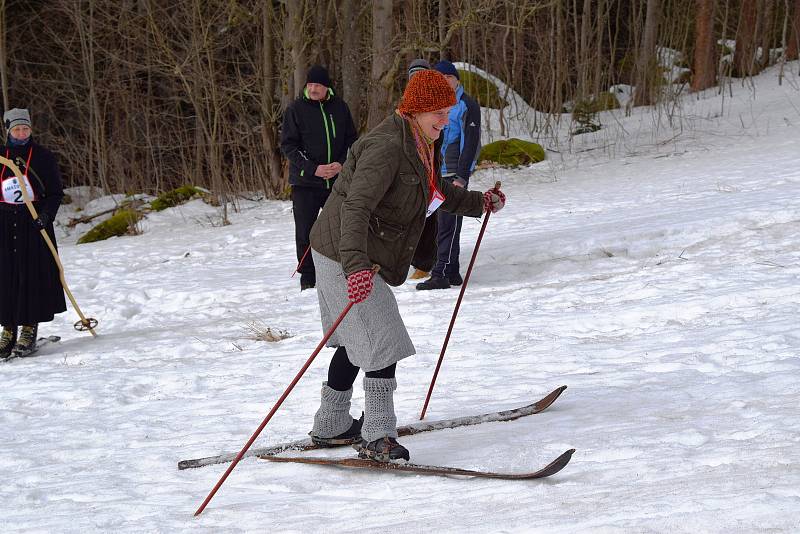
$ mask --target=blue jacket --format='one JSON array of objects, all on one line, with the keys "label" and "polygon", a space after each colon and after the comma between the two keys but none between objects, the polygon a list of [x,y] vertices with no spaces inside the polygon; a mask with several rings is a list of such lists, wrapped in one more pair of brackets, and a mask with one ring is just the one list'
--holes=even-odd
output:
[{"label": "blue jacket", "polygon": [[449,124],[442,133],[444,141],[442,148],[443,161],[442,174],[454,175],[467,181],[475,167],[480,148],[480,107],[474,99],[464,92],[463,86],[459,85],[456,91],[457,104],[452,108],[449,114]]}]

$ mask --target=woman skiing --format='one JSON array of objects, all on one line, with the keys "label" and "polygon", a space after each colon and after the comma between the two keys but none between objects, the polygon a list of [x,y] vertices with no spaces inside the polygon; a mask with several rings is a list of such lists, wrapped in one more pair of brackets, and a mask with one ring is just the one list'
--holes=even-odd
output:
[{"label": "woman skiing", "polygon": [[44,228],[55,245],[55,237],[52,223],[63,199],[61,176],[54,155],[33,140],[30,116],[27,109],[13,108],[2,116],[7,134],[6,143],[0,150],[0,155],[17,164],[23,175],[24,186],[39,216],[35,221],[25,205],[20,183],[11,169],[3,165],[0,174],[2,193],[0,200],[0,323],[2,327],[0,338],[0,359],[27,355],[35,350],[39,323],[52,321],[55,314],[67,311],[57,265],[40,232]]},{"label": "woman skiing", "polygon": [[[409,451],[398,443],[393,399],[397,361],[416,354],[389,286],[398,286],[406,280],[412,258],[423,250],[435,255],[435,243],[419,242],[427,218],[438,209],[465,216],[479,216],[486,210],[497,211],[503,207],[506,197],[499,191],[475,192],[456,187],[441,179],[441,131],[447,126],[449,109],[456,103],[454,92],[441,73],[424,69],[411,77],[396,112],[354,144],[332,192],[311,232],[310,240],[317,273],[317,288],[323,328],[327,332],[349,301],[356,303],[328,341],[328,346],[337,347],[329,366],[327,382],[323,382],[320,407],[315,415],[311,437],[319,444],[353,443],[361,457],[384,461],[409,458]],[[363,419],[355,421],[349,413],[352,387],[360,368],[364,371],[365,406]],[[436,239],[434,232],[426,232],[423,241]],[[375,277],[373,267],[377,265],[379,270]]]}]

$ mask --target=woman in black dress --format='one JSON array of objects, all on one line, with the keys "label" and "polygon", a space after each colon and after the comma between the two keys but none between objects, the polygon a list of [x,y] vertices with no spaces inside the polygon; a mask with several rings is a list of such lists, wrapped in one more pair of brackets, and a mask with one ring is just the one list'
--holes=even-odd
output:
[{"label": "woman in black dress", "polygon": [[3,165],[0,174],[2,193],[0,197],[0,323],[2,327],[0,338],[0,359],[16,356],[23,356],[35,350],[39,323],[52,321],[55,314],[67,311],[57,264],[40,232],[43,228],[55,245],[55,237],[52,223],[64,197],[60,173],[54,155],[33,140],[30,116],[27,109],[14,108],[5,112],[3,118],[7,134],[5,146],[0,149],[0,155],[17,164],[22,172],[27,193],[40,218],[33,220],[23,200],[20,182],[11,169]]}]

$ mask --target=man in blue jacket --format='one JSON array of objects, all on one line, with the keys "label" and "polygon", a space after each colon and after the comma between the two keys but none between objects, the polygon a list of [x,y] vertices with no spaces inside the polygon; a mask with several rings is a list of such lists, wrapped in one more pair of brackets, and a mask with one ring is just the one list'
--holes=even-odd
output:
[{"label": "man in blue jacket", "polygon": [[349,108],[345,102],[334,94],[328,72],[323,66],[315,65],[309,69],[302,94],[285,110],[281,133],[281,151],[289,161],[289,182],[292,187],[292,197],[295,226],[296,253],[299,266],[301,291],[316,286],[316,274],[311,254],[305,254],[309,246],[309,233],[328,197],[332,186],[342,167],[350,147],[357,138],[357,133]]},{"label": "man in blue jacket", "polygon": [[[443,157],[442,176],[455,185],[466,188],[471,174],[474,169],[480,149],[480,107],[474,99],[464,92],[457,69],[451,62],[443,60],[434,65],[434,69],[442,73],[456,93],[457,104],[450,110],[448,127],[443,131],[443,142],[442,151]],[[417,290],[444,289],[460,285],[464,282],[459,272],[460,236],[463,217],[438,210],[437,260],[431,272],[431,278],[416,285]]]}]

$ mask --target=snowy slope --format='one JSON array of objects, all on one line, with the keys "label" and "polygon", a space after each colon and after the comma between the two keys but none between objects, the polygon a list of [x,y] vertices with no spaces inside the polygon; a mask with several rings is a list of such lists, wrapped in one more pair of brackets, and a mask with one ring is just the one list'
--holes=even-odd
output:
[{"label": "snowy slope", "polygon": [[[76,247],[77,232],[60,240],[69,283],[83,311],[100,320],[98,339],[72,331],[73,310],[42,326],[42,334],[62,334],[64,341],[35,358],[0,364],[0,477],[0,531],[11,532],[335,532],[347,529],[419,532],[792,532],[800,530],[800,426],[798,407],[800,282],[800,98],[797,61],[779,87],[775,68],[722,98],[712,91],[684,99],[681,122],[652,132],[655,110],[604,117],[605,130],[575,139],[572,152],[550,152],[548,160],[524,170],[481,170],[472,185],[482,190],[501,179],[509,206],[490,220],[428,413],[431,420],[526,405],[562,383],[570,387],[549,411],[519,421],[425,434],[403,440],[416,462],[498,470],[535,469],[569,447],[578,449],[569,467],[546,481],[506,482],[375,474],[244,459],[200,518],[191,516],[221,475],[225,465],[178,472],[176,461],[240,449],[321,339],[315,294],[290,277],[295,262],[289,202],[243,202],[230,227],[215,226],[215,210],[199,201],[148,217],[142,235]],[[411,281],[395,292],[419,354],[399,364],[396,403],[400,423],[417,419],[458,291],[416,292]],[[331,350],[322,353],[255,444],[261,446],[305,436],[310,427]],[[252,339],[247,326],[255,322],[293,335],[275,344]],[[462,237],[464,271],[481,222],[467,219]],[[363,406],[363,393],[356,387],[353,414]],[[351,449],[323,452],[348,457]]]}]

